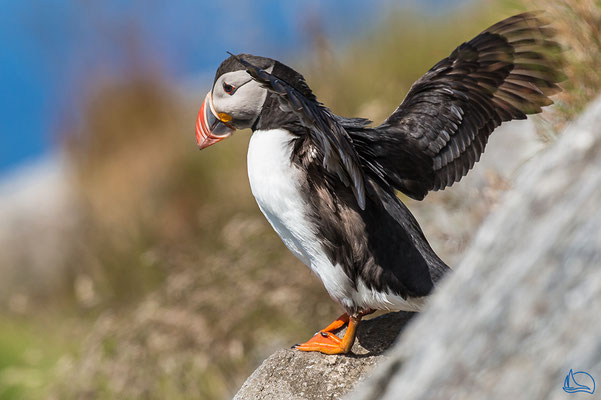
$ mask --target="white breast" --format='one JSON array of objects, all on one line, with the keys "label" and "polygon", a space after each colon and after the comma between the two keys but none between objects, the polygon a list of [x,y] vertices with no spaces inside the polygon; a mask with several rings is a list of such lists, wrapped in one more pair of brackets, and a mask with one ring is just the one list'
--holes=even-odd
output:
[{"label": "white breast", "polygon": [[388,293],[379,293],[366,287],[362,280],[357,281],[356,290],[340,265],[332,265],[324,251],[316,229],[307,217],[308,208],[301,191],[301,184],[306,178],[305,173],[291,162],[292,142],[293,136],[286,130],[254,131],[250,141],[247,160],[250,185],[260,209],[289,250],[294,254],[320,278],[331,297],[349,310],[355,307],[364,308],[416,311],[420,309],[422,301],[418,299],[403,299],[399,296]]},{"label": "white breast", "polygon": [[305,178],[304,172],[291,163],[292,141],[293,136],[286,130],[254,131],[250,141],[248,153],[248,172],[251,189],[262,212],[288,248],[320,278],[331,296],[344,305],[349,303],[352,296],[350,292],[352,287],[350,280],[344,273],[341,267],[332,265],[324,251],[315,228],[307,219],[307,205],[300,190],[301,184]]}]

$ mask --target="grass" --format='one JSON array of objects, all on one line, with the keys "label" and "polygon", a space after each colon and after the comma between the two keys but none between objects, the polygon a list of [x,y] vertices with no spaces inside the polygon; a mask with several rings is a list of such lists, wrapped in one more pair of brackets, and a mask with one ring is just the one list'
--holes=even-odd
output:
[{"label": "grass", "polygon": [[[37,318],[33,321],[4,315],[0,316],[0,400],[27,399],[34,399],[45,398],[49,388],[55,380],[57,367],[67,354],[75,349],[75,344],[69,341],[70,330],[66,326],[66,321],[55,314],[52,322],[44,317]],[[58,320],[62,326],[57,326]]]},{"label": "grass", "polygon": [[563,71],[566,75],[566,79],[562,86],[564,91],[555,98],[557,106],[553,112],[547,116],[547,122],[557,133],[568,122],[580,113],[601,91],[601,75],[598,71],[601,67],[601,0],[535,0],[532,6],[545,10],[546,14],[557,33],[557,41],[563,46],[564,66]]},{"label": "grass", "polygon": [[[81,219],[75,235],[66,239],[72,243],[64,292],[55,295],[63,300],[37,299],[36,307],[46,311],[0,318],[0,400],[21,398],[100,399],[124,398],[171,399],[195,398],[218,399],[232,395],[253,368],[275,349],[302,340],[340,313],[318,282],[285,248],[259,212],[249,190],[245,167],[248,132],[240,132],[223,144],[200,154],[194,149],[193,126],[197,106],[184,103],[163,81],[141,75],[130,81],[114,82],[99,89],[86,105],[83,125],[69,135],[65,144],[77,173],[74,177]],[[343,49],[335,51],[320,37],[312,59],[282,60],[304,73],[319,99],[338,114],[365,117],[380,121],[398,106],[411,84],[436,62],[489,25],[524,8],[519,1],[489,1],[454,14],[428,18],[409,10],[391,11],[383,22]],[[589,73],[601,64],[598,35],[594,36],[600,8],[599,1],[551,0],[536,4],[556,17],[563,45],[569,47],[565,72],[569,79],[551,123],[556,127],[566,123],[600,90],[599,74]]]}]

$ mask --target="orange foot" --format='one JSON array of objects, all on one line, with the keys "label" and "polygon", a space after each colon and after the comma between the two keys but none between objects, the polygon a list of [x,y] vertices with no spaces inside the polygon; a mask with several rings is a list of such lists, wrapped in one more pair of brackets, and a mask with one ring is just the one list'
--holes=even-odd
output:
[{"label": "orange foot", "polygon": [[[350,351],[354,342],[356,333],[356,329],[360,321],[363,314],[349,317],[348,314],[344,314],[327,327],[317,333],[308,341],[302,344],[293,347],[302,351],[315,351],[327,354],[345,354]],[[348,323],[348,328],[342,340],[331,332],[341,328]]]},{"label": "orange foot", "polygon": [[349,316],[346,312],[345,314],[340,315],[337,319],[325,328],[323,329],[319,332],[317,333],[324,332],[332,332],[342,328],[343,327],[349,322]]}]

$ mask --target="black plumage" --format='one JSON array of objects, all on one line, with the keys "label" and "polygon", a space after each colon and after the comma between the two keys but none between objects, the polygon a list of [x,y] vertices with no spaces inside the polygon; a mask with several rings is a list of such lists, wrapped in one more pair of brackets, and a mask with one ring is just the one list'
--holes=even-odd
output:
[{"label": "black plumage", "polygon": [[550,39],[553,32],[544,26],[537,13],[525,13],[507,19],[492,26],[468,42],[461,45],[447,58],[440,61],[412,86],[404,101],[386,121],[372,131],[357,135],[355,147],[359,153],[368,152],[371,164],[383,174],[389,184],[411,197],[420,200],[431,190],[443,189],[460,180],[478,161],[493,130],[503,122],[515,119],[525,119],[527,114],[541,113],[541,107],[553,104],[549,97],[560,90],[556,83],[562,80],[555,56],[559,46]]},{"label": "black plumage", "polygon": [[292,84],[251,64],[243,58],[231,55],[244,65],[252,77],[273,93],[279,96],[279,112],[293,112],[299,120],[301,125],[307,128],[306,133],[321,151],[323,158],[323,166],[327,172],[336,174],[341,181],[347,186],[351,186],[360,208],[365,208],[365,192],[363,172],[360,164],[358,155],[352,145],[352,140],[335,115],[326,107],[317,100],[301,74],[290,74],[294,80]]},{"label": "black plumage", "polygon": [[[242,64],[252,76],[277,96],[281,111],[293,111],[324,156],[324,167],[330,172],[335,172],[345,184],[351,182],[359,204],[363,207],[363,168],[384,179],[389,185],[418,200],[423,199],[428,191],[443,189],[460,180],[478,161],[493,130],[503,122],[515,119],[525,119],[526,115],[541,112],[541,107],[553,104],[549,97],[561,89],[556,85],[564,78],[557,68],[558,44],[551,40],[553,33],[540,18],[540,13],[529,12],[511,17],[492,26],[468,42],[457,47],[450,56],[440,61],[412,86],[403,102],[386,121],[376,128],[347,131],[341,123],[342,119],[318,102],[301,75],[295,72],[287,74],[294,80],[286,81],[284,77],[269,73],[248,61],[246,55],[231,57]],[[361,124],[367,120],[353,119]]]},{"label": "black plumage", "polygon": [[[380,125],[371,128],[369,119],[338,117],[317,100],[301,74],[276,60],[244,54],[230,56],[218,69],[215,80],[227,73],[242,68],[268,92],[260,112],[252,125],[253,131],[285,130],[290,133],[291,164],[303,173],[299,193],[307,207],[304,216],[310,222],[332,267],[340,265],[356,294],[362,293],[358,285],[364,285],[373,294],[396,295],[406,299],[418,299],[428,295],[449,268],[432,250],[416,220],[395,194],[398,190],[415,199],[422,200],[429,191],[443,189],[460,180],[479,159],[493,130],[503,122],[540,112],[542,107],[552,104],[549,96],[560,90],[557,84],[563,77],[557,70],[558,45],[552,41],[553,33],[536,13],[524,13],[499,22],[455,49],[450,56],[440,61],[412,86],[400,106]],[[373,306],[364,298],[360,300],[350,295],[338,300],[350,316],[358,319]]]},{"label": "black plumage", "polygon": [[[548,96],[559,91],[561,76],[556,70],[553,55],[558,45],[550,39],[552,31],[545,27],[536,13],[524,13],[499,22],[454,50],[450,56],[440,61],[412,86],[403,102],[386,121],[374,128],[369,128],[370,121],[359,118],[351,119],[337,116],[317,100],[301,74],[278,62],[270,74],[252,61],[249,55],[231,56],[229,63],[239,62],[249,74],[272,93],[255,125],[257,129],[286,128],[297,135],[294,161],[307,170],[308,180],[305,196],[314,213],[308,217],[314,219],[333,264],[341,264],[354,283],[360,275],[369,286],[379,290],[390,290],[403,296],[426,296],[447,267],[431,249],[418,224],[392,190],[397,189],[415,199],[423,199],[428,191],[442,189],[460,180],[480,158],[491,132],[504,121],[526,118],[526,114],[541,112],[541,107],[552,103]],[[318,150],[316,156],[308,157],[303,149],[312,146]],[[271,64],[261,57],[256,60],[265,65]],[[351,188],[354,199],[348,195],[347,187]]]}]

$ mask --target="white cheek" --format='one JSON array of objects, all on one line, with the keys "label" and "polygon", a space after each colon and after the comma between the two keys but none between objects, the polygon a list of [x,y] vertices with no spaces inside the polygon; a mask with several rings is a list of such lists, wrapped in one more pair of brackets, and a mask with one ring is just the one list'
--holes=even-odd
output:
[{"label": "white cheek", "polygon": [[[250,127],[259,115],[267,96],[267,90],[260,86],[260,84],[250,78],[250,76],[244,69],[223,74],[215,83],[212,93],[213,97],[213,105],[217,113],[228,113],[238,123],[237,128],[243,128]],[[237,88],[233,95],[227,94],[223,88],[224,82]],[[271,66],[265,70],[270,73],[274,67]]]},{"label": "white cheek", "polygon": [[216,88],[213,92],[213,105],[216,111],[220,113],[221,112],[230,113],[227,111],[230,111],[231,105],[229,104],[230,96],[224,97],[225,92],[222,94],[217,92],[222,91],[222,89],[220,88]]},{"label": "white cheek", "polygon": [[217,96],[214,98],[213,103],[216,111],[226,113],[233,117],[234,122],[244,125],[237,128],[246,128],[251,126],[261,112],[264,103],[268,92],[253,81],[239,88],[233,95]]}]

